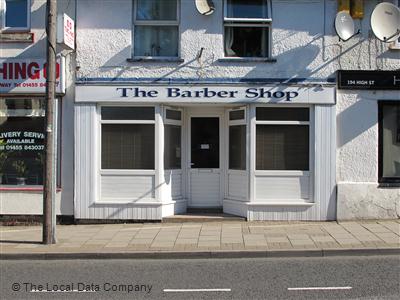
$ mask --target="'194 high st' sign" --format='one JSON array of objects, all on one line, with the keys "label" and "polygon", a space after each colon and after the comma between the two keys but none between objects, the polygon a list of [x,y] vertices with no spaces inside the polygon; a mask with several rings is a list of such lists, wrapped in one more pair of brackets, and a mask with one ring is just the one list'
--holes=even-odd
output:
[{"label": "'194 high st' sign", "polygon": [[338,70],[338,89],[357,89],[380,90],[400,90],[400,71],[375,71],[353,70]]}]

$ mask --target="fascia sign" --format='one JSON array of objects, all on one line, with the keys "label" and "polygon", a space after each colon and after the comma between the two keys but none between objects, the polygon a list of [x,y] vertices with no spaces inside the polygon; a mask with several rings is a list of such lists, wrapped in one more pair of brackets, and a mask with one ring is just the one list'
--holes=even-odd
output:
[{"label": "fascia sign", "polygon": [[278,86],[207,86],[201,85],[189,86],[108,86],[81,85],[76,87],[76,102],[141,102],[164,103],[306,103],[335,104],[334,87],[300,87]]},{"label": "fascia sign", "polygon": [[[44,94],[46,86],[46,59],[0,59],[0,94]],[[65,57],[57,57],[56,72],[56,93],[61,94],[65,94]]]}]

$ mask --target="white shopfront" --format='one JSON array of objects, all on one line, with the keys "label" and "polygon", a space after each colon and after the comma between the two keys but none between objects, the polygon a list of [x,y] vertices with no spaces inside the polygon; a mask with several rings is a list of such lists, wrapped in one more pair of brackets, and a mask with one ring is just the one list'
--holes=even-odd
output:
[{"label": "white shopfront", "polygon": [[81,84],[76,87],[75,116],[75,209],[74,214],[76,219],[106,219],[159,220],[167,216],[186,212],[187,208],[221,208],[226,213],[245,217],[249,220],[328,220],[336,218],[335,163],[336,150],[335,117],[335,90],[334,86],[252,85],[115,85]]}]

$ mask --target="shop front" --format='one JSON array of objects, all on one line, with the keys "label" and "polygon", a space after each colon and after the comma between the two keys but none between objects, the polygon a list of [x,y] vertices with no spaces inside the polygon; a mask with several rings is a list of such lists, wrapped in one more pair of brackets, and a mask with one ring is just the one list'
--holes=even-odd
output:
[{"label": "shop front", "polygon": [[368,219],[398,219],[400,215],[400,88],[400,70],[338,70],[337,111],[338,145],[337,168],[338,172],[337,181],[337,220]]},{"label": "shop front", "polygon": [[177,86],[173,85],[111,85],[81,84],[76,86],[75,113],[75,219],[88,219],[159,220],[167,216],[185,213],[188,208],[221,209],[226,213],[245,217],[249,220],[330,220],[336,217],[335,173],[336,139],[335,90],[333,86],[220,85],[216,86],[192,85]]},{"label": "shop front", "polygon": [[[2,59],[0,65],[0,184],[1,215],[28,215],[41,214],[42,204],[42,192],[44,168],[45,111],[45,91],[46,79],[44,59]],[[65,61],[61,56],[57,61],[57,96],[60,101],[65,93]],[[60,177],[58,172],[58,186],[60,187]],[[62,123],[58,117],[58,125]],[[60,108],[55,111],[61,113]],[[62,107],[58,103],[56,107]]]}]

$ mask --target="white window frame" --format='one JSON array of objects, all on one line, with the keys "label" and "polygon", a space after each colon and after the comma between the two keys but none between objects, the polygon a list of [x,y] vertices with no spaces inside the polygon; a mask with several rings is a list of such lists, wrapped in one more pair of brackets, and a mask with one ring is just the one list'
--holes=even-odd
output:
[{"label": "white window frame", "polygon": [[[272,42],[272,28],[271,7],[271,1],[267,0],[267,12],[268,18],[231,18],[227,17],[228,13],[227,8],[228,10],[228,5],[227,0],[224,0],[224,13],[223,36],[223,40],[224,58],[237,58],[250,59],[254,58],[261,59],[266,59],[271,58],[271,54],[272,48],[271,46]],[[266,56],[254,57],[229,56],[226,56],[225,49],[225,27],[260,27],[268,29],[268,43],[266,51],[267,55]]]},{"label": "white window frame", "polygon": [[[133,0],[132,23],[132,39],[131,37],[132,43],[131,54],[132,58],[139,59],[163,59],[180,58],[180,0],[175,0],[177,4],[176,20],[136,20],[137,4],[138,0]],[[177,46],[178,51],[177,56],[143,56],[135,55],[134,51],[135,47],[134,48],[135,38],[135,26],[176,26],[178,31]]]},{"label": "white window frame", "polygon": [[[313,164],[313,155],[312,146],[313,142],[312,119],[313,111],[312,107],[308,106],[292,106],[290,107],[282,105],[266,106],[260,105],[256,105],[255,110],[255,114],[258,107],[259,108],[285,108],[289,109],[298,108],[307,108],[309,113],[309,121],[273,121],[257,120],[255,116],[255,126],[254,130],[255,136],[257,133],[257,125],[290,125],[294,126],[303,125],[307,125],[309,134],[309,159],[308,170],[267,170],[257,169],[256,162],[256,156],[254,157],[254,162],[255,174],[258,175],[284,176],[296,176],[300,175],[305,176],[310,176],[312,172]],[[257,150],[257,146],[255,141],[255,151]],[[254,135],[254,139],[256,138]],[[256,152],[254,154],[256,155]]]},{"label": "white window frame", "polygon": [[27,26],[25,27],[6,27],[6,0],[0,0],[0,15],[1,23],[0,21],[1,31],[4,32],[23,32],[30,31],[31,25],[31,0],[26,0],[27,2],[27,17],[26,15]]}]

